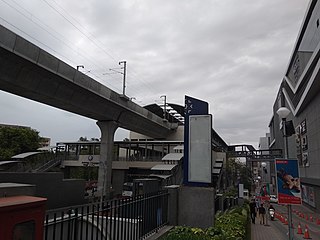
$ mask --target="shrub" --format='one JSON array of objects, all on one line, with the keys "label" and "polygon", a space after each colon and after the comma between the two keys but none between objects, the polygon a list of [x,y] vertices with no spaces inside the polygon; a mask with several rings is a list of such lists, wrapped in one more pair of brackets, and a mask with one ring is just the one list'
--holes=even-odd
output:
[{"label": "shrub", "polygon": [[216,216],[215,226],[204,230],[197,228],[186,227],[178,226],[171,230],[167,236],[162,240],[173,240],[177,239],[182,240],[237,240],[246,239],[247,231],[248,219],[248,206],[246,205],[242,207],[237,207],[230,210],[222,214]]},{"label": "shrub", "polygon": [[190,240],[208,240],[212,239],[210,237],[206,235],[205,231],[199,228],[195,228],[178,226],[169,232],[169,233],[165,238],[165,240],[174,240],[178,239],[183,240],[187,239]]}]

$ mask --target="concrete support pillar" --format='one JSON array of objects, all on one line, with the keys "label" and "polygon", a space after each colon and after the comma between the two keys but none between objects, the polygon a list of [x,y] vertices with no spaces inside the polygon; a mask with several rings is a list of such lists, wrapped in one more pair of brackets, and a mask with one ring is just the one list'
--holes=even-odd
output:
[{"label": "concrete support pillar", "polygon": [[113,121],[98,121],[97,124],[99,126],[101,133],[100,159],[99,165],[98,182],[98,191],[101,195],[106,197],[107,200],[112,196],[110,195],[111,189],[112,165],[113,155],[114,140],[114,136],[115,132],[118,127],[117,123]]}]

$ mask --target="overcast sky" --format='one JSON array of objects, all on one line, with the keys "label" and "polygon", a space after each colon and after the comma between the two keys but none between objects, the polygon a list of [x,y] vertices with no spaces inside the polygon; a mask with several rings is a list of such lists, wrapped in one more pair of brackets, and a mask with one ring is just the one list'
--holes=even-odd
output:
[{"label": "overcast sky", "polygon": [[[161,103],[161,95],[167,95],[167,102],[184,105],[184,96],[188,95],[208,102],[213,119],[214,128],[227,144],[247,143],[257,146],[260,137],[266,134],[272,114],[272,107],[281,81],[285,72],[309,2],[305,0],[90,0],[86,1],[72,0],[0,0],[0,23],[6,27],[66,62],[72,66],[85,65],[80,70],[119,93],[122,93],[122,74],[111,74],[110,68],[119,68],[118,61],[127,60],[127,84],[126,93],[138,104],[143,106],[154,103]],[[41,136],[52,137],[52,143],[62,141],[76,141],[81,136],[100,138],[100,133],[95,121],[0,91],[0,123],[30,126],[40,132]],[[117,131],[116,140],[122,140],[128,134],[124,131]]]}]

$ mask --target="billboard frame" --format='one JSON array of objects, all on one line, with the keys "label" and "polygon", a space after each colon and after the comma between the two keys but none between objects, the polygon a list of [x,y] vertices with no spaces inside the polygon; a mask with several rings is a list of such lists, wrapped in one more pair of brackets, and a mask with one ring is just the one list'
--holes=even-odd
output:
[{"label": "billboard frame", "polygon": [[275,159],[275,166],[277,186],[278,196],[278,204],[282,204],[286,205],[289,204],[298,205],[302,204],[301,187],[299,170],[298,163],[298,159]]}]

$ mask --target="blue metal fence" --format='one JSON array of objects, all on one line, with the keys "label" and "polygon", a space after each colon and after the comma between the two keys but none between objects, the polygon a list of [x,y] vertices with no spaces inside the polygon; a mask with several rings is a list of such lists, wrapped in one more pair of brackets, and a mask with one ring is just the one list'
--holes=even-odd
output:
[{"label": "blue metal fence", "polygon": [[168,208],[168,192],[159,192],[158,194],[152,195],[143,195],[135,197],[123,199],[116,199],[101,203],[97,203],[55,210],[48,211],[46,217],[45,221],[44,240],[110,240],[143,239],[157,231],[168,222],[167,210]]}]

